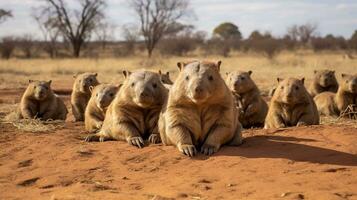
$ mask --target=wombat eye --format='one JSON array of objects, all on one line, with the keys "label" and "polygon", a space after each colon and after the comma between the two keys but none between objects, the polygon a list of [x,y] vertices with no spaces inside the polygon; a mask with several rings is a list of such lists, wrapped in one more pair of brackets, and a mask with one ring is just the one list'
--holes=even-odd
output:
[{"label": "wombat eye", "polygon": [[134,87],[135,83],[133,83],[132,82],[131,87]]},{"label": "wombat eye", "polygon": [[245,77],[241,77],[241,80],[245,80]]},{"label": "wombat eye", "polygon": [[89,82],[93,82],[93,80],[91,79],[89,79]]},{"label": "wombat eye", "polygon": [[111,98],[112,97],[115,95],[112,93],[109,94]]},{"label": "wombat eye", "polygon": [[299,90],[299,87],[297,86],[296,85],[295,90]]},{"label": "wombat eye", "polygon": [[208,79],[211,81],[213,81],[213,76],[209,76]]},{"label": "wombat eye", "polygon": [[189,76],[186,76],[185,79],[188,80],[189,80]]},{"label": "wombat eye", "polygon": [[36,89],[36,86],[34,86],[34,89]]},{"label": "wombat eye", "polygon": [[157,84],[155,82],[153,85],[153,88],[157,88]]}]

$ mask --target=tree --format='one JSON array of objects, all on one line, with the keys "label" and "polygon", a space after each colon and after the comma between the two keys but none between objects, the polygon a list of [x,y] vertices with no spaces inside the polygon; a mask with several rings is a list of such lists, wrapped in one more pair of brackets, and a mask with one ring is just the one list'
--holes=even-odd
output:
[{"label": "tree", "polygon": [[125,41],[124,46],[124,48],[120,49],[119,53],[117,54],[124,55],[130,55],[134,54],[135,50],[135,44],[138,40],[140,35],[139,31],[140,32],[138,27],[132,24],[125,24],[127,25],[123,25],[121,31],[122,29],[122,35]]},{"label": "tree", "polygon": [[148,56],[151,57],[153,51],[158,43],[167,32],[168,28],[178,21],[180,19],[188,15],[187,9],[188,11],[189,1],[187,0],[132,0],[131,5],[135,12],[138,16],[140,20],[140,24],[141,34],[144,38],[145,45],[148,53]]},{"label": "tree", "polygon": [[94,32],[96,36],[96,40],[100,42],[103,50],[105,49],[107,44],[110,40],[114,40],[114,33],[116,26],[107,22],[102,22],[104,23],[99,24],[97,28],[94,31]]},{"label": "tree", "polygon": [[23,53],[26,59],[27,58],[31,58],[35,52],[35,42],[34,37],[30,34],[26,34],[24,35],[18,39],[18,43],[19,43],[18,47]]},{"label": "tree", "polygon": [[6,36],[8,37],[3,37],[1,40],[0,47],[1,53],[1,57],[5,59],[10,59],[13,53],[15,48],[16,40],[13,36]]},{"label": "tree", "polygon": [[304,44],[307,44],[314,35],[318,27],[317,24],[307,23],[303,25],[294,25],[288,28],[288,34],[293,40],[298,41],[299,41]]},{"label": "tree", "polygon": [[56,18],[52,16],[48,16],[49,13],[45,12],[37,12],[37,10],[34,10],[32,15],[35,20],[37,23],[41,31],[44,40],[43,49],[47,52],[51,59],[57,57],[58,52],[57,47],[58,39],[60,36],[60,31],[58,22]]},{"label": "tree", "polygon": [[104,19],[104,9],[106,5],[105,0],[79,0],[79,9],[71,9],[65,4],[64,0],[45,0],[46,4],[41,10],[43,12],[47,12],[46,16],[51,16],[55,17],[57,27],[60,31],[64,38],[70,42],[72,47],[74,57],[79,57],[81,49],[85,43],[89,40],[93,32]]},{"label": "tree", "polygon": [[352,49],[357,50],[357,30],[355,30],[350,39],[348,43],[349,43],[349,47]]},{"label": "tree", "polygon": [[246,42],[247,48],[257,52],[261,53],[270,59],[272,59],[281,51],[282,41],[273,37],[270,32],[266,32],[263,34],[258,31],[253,31]]},{"label": "tree", "polygon": [[0,23],[4,22],[6,20],[10,17],[13,17],[12,12],[10,10],[0,9]]},{"label": "tree", "polygon": [[225,40],[230,39],[234,39],[241,40],[242,38],[241,32],[239,31],[238,26],[237,26],[234,24],[229,22],[225,22],[217,26],[213,31],[213,35],[217,37],[221,38]]}]

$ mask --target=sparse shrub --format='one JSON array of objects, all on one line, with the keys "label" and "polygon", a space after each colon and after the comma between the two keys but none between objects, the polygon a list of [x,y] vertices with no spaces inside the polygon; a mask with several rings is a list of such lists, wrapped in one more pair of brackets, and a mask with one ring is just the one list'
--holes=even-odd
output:
[{"label": "sparse shrub", "polygon": [[14,51],[16,44],[16,39],[14,37],[10,36],[2,38],[0,46],[1,52],[1,57],[5,59],[10,59]]}]

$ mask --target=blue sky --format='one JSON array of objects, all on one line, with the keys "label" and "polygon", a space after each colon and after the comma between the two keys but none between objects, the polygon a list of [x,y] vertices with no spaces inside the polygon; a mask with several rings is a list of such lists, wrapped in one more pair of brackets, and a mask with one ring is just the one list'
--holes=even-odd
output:
[{"label": "blue sky", "polygon": [[[251,0],[247,1],[239,0],[190,0],[191,8],[196,17],[185,20],[186,22],[195,25],[198,30],[202,30],[210,33],[215,26],[222,22],[228,21],[237,24],[244,37],[248,37],[253,30],[268,31],[277,36],[282,36],[286,31],[287,27],[293,24],[301,24],[309,22],[318,24],[318,34],[323,35],[330,33],[336,35],[340,35],[349,38],[353,32],[357,27],[357,0],[256,0]],[[28,33],[41,37],[36,23],[31,17],[31,10],[41,5],[41,0],[0,0],[0,8],[11,9],[15,17],[0,25],[0,36],[11,35],[20,35]],[[110,21],[119,27],[127,23],[131,23],[135,22],[136,17],[127,4],[129,0],[107,0],[108,4],[106,15]],[[116,38],[120,39],[120,30],[116,30]],[[66,0],[68,4],[75,3],[77,0]]]}]

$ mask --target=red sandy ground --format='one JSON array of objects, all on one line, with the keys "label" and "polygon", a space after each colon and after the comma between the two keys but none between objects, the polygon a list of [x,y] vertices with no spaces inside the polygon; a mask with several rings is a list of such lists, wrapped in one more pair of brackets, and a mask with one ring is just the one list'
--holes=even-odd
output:
[{"label": "red sandy ground", "polygon": [[[245,142],[241,147],[224,147],[217,153],[210,157],[199,155],[192,159],[180,154],[174,147],[158,145],[150,145],[140,150],[123,142],[113,141],[101,143],[86,143],[81,139],[86,134],[82,123],[73,123],[73,118],[70,114],[64,128],[48,133],[30,133],[19,131],[10,124],[0,124],[0,199],[315,199],[357,199],[357,129],[347,125],[325,125],[277,130],[244,130]],[[0,90],[0,102],[7,102],[16,97],[18,101],[21,91]],[[65,96],[67,106],[69,98]]]}]

